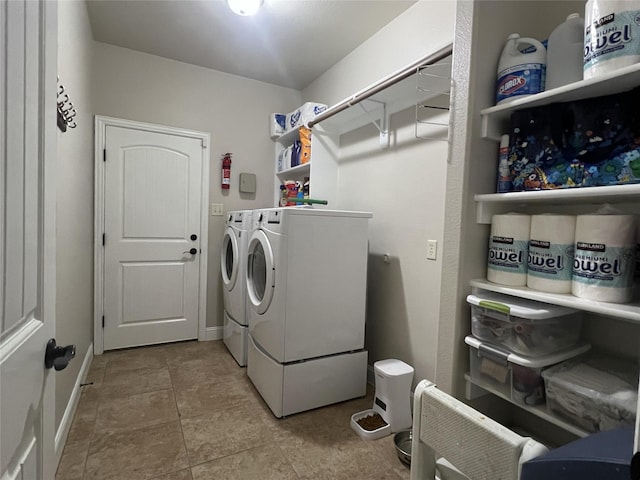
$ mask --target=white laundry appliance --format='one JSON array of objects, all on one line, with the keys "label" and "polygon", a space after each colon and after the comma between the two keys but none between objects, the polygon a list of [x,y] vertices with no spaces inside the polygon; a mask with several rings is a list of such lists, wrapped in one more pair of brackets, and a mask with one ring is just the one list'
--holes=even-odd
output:
[{"label": "white laundry appliance", "polygon": [[365,309],[368,245],[368,223],[371,213],[325,210],[306,207],[254,210],[252,233],[248,249],[247,282],[249,337],[247,374],[276,417],[280,417],[366,395],[367,353],[364,349]]},{"label": "white laundry appliance", "polygon": [[246,366],[247,358],[247,349],[248,327],[246,306],[246,260],[248,241],[251,226],[252,210],[230,211],[227,217],[221,252],[221,270],[223,282],[224,319],[223,334],[223,341],[234,358],[240,366]]}]

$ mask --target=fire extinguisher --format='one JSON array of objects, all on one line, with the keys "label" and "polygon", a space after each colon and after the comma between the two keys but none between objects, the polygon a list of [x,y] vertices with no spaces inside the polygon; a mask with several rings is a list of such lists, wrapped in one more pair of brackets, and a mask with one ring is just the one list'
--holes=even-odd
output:
[{"label": "fire extinguisher", "polygon": [[221,189],[230,189],[230,172],[232,160],[231,159],[231,153],[225,153],[222,160],[222,178]]}]

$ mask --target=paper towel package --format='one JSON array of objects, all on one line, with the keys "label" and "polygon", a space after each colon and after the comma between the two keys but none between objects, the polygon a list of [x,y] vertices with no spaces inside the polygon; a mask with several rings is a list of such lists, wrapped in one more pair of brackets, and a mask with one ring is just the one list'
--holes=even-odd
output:
[{"label": "paper towel package", "polygon": [[573,258],[576,217],[572,215],[541,214],[532,216],[528,255],[527,276],[527,287],[537,290],[554,293],[571,293],[572,287],[572,278]]},{"label": "paper towel package", "polygon": [[640,62],[640,9],[637,1],[627,0],[588,0],[585,9],[584,66],[584,79],[588,79],[614,71]]},{"label": "paper towel package", "polygon": [[283,135],[291,131],[307,125],[308,122],[314,119],[318,115],[327,109],[327,105],[313,102],[307,102],[292,112],[287,114],[274,113],[270,115],[270,138],[274,140]]},{"label": "paper towel package", "polygon": [[511,213],[502,215],[494,215],[492,219],[491,235],[489,244],[487,278],[490,282],[512,286],[525,286],[527,282],[527,263],[530,226],[530,215]]},{"label": "paper towel package", "polygon": [[319,114],[323,112],[327,109],[327,105],[318,103],[307,102],[286,116],[286,121],[285,130],[286,132],[306,125],[309,121],[314,119]]},{"label": "paper towel package", "polygon": [[640,87],[627,92],[571,102],[559,103],[516,111],[512,114],[508,158],[511,171],[512,191],[518,191],[640,183],[640,111],[637,107],[640,102]]},{"label": "paper towel package", "polygon": [[572,292],[574,296],[590,300],[615,303],[625,303],[631,301],[633,296],[633,280],[635,269],[635,257],[637,246],[637,234],[636,219],[635,215],[578,215],[576,223],[574,261],[572,280]]}]

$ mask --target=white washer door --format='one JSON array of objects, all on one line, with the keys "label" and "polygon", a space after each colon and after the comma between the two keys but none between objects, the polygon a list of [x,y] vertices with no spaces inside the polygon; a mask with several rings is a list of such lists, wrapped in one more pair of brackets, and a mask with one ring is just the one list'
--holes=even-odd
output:
[{"label": "white washer door", "polygon": [[250,238],[248,247],[247,278],[247,292],[252,306],[258,314],[264,314],[269,307],[273,298],[275,283],[275,267],[272,249],[266,234],[261,230],[256,230]]},{"label": "white washer door", "polygon": [[230,292],[234,287],[238,276],[239,252],[238,240],[235,232],[231,227],[227,227],[224,234],[223,243],[221,251],[221,269],[223,281],[225,288]]}]

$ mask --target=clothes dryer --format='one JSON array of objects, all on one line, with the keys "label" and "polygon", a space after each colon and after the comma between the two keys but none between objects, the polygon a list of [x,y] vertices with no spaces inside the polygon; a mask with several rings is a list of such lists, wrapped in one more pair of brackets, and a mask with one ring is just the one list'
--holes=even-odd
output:
[{"label": "clothes dryer", "polygon": [[366,391],[367,353],[364,348],[365,306],[368,245],[368,223],[371,213],[340,211],[298,207],[254,210],[253,226],[248,248],[247,285],[249,331],[248,376],[274,414],[278,417],[365,395]]},{"label": "clothes dryer", "polygon": [[229,212],[227,217],[221,252],[221,269],[223,284],[224,319],[223,334],[223,341],[234,358],[240,366],[246,366],[247,358],[247,347],[248,325],[246,313],[246,258],[249,232],[251,227],[252,210],[242,210]]}]

